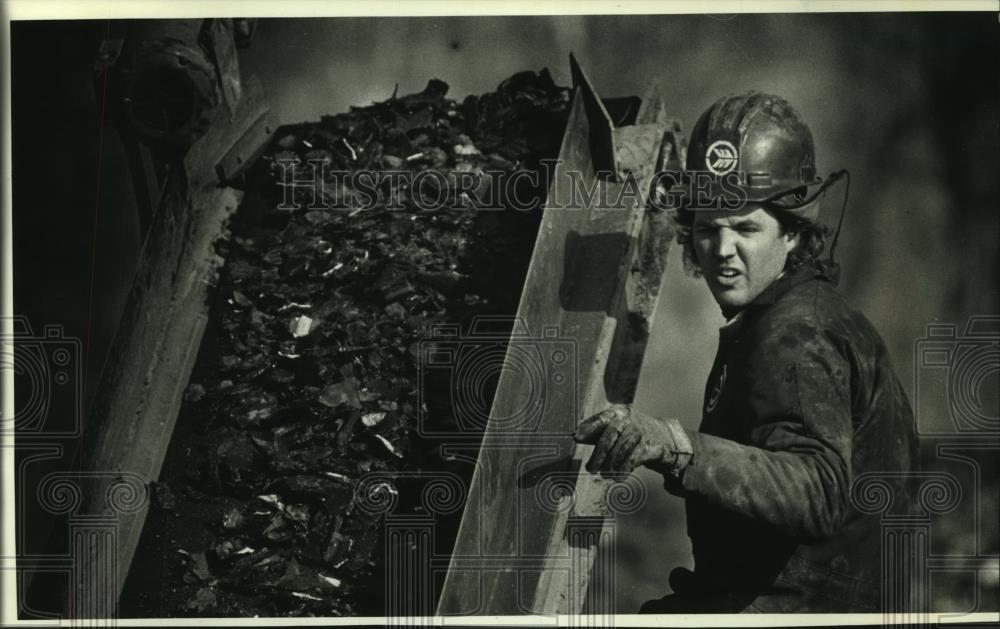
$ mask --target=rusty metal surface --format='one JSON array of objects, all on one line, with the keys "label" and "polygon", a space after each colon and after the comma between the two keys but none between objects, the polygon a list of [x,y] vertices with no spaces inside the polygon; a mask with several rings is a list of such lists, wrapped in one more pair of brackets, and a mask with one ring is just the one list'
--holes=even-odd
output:
[{"label": "rusty metal surface", "polygon": [[[592,447],[575,444],[569,436],[580,419],[604,408],[610,401],[631,401],[670,237],[662,217],[648,217],[645,211],[649,181],[661,156],[661,146],[668,135],[676,145],[676,124],[661,115],[639,112],[645,124],[614,129],[584,73],[572,60],[578,87],[517,315],[526,339],[538,339],[539,347],[571,347],[573,368],[548,368],[547,377],[573,376],[572,387],[542,382],[545,412],[537,425],[492,421],[484,438],[466,509],[438,610],[439,614],[579,613],[583,607],[592,566],[602,540],[610,539],[606,495],[609,485],[581,468]],[[533,385],[525,371],[503,371],[490,418],[510,418],[523,411],[526,393]],[[599,182],[609,201],[588,201],[573,195],[574,178],[584,177],[586,185],[597,183],[594,171],[610,168],[610,176]],[[574,494],[571,503],[558,500],[561,492]],[[637,189],[637,195],[618,195],[631,185]]]}]

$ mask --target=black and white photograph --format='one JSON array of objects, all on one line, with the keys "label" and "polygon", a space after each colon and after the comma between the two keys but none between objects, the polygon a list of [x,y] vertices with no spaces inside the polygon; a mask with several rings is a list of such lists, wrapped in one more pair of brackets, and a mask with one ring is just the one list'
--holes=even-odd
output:
[{"label": "black and white photograph", "polygon": [[4,0],[2,219],[2,624],[39,627],[323,624],[609,626],[917,625],[1000,624],[1000,8],[995,2],[523,3],[35,2]]}]

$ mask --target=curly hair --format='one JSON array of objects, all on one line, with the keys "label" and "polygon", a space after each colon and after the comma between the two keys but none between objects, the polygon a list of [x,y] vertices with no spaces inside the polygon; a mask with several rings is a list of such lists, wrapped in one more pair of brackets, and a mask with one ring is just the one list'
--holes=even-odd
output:
[{"label": "curly hair", "polygon": [[[825,239],[833,232],[828,226],[812,221],[782,209],[780,206],[773,205],[763,208],[777,220],[783,233],[799,233],[799,241],[795,248],[788,254],[784,268],[785,272],[792,272],[819,258],[825,247]],[[683,246],[683,261],[685,269],[695,277],[700,277],[702,272],[693,247],[692,236],[696,209],[681,208],[676,210],[674,217],[676,228],[676,241]]]}]

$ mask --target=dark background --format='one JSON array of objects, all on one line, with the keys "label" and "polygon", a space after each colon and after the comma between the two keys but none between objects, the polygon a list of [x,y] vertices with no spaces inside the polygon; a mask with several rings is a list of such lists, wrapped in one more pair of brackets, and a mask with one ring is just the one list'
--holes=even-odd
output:
[{"label": "dark background", "polygon": [[[753,88],[781,94],[799,109],[813,129],[821,174],[846,166],[851,172],[851,199],[838,252],[843,267],[842,288],[882,332],[904,386],[914,400],[914,348],[929,323],[955,323],[961,333],[971,316],[1000,314],[998,289],[1000,101],[1000,28],[996,14],[933,14],[610,16],[261,20],[252,47],[241,52],[242,73],[259,75],[284,123],[303,121],[390,96],[398,82],[400,95],[419,90],[434,76],[450,83],[452,99],[490,91],[503,79],[520,70],[548,67],[558,83],[569,85],[568,54],[574,51],[602,96],[641,94],[649,80],[664,85],[670,111],[690,129],[699,113],[720,96]],[[12,27],[15,314],[27,315],[38,333],[44,324],[60,324],[83,343],[82,363],[88,390],[93,387],[119,315],[141,239],[131,211],[128,184],[114,178],[114,130],[105,125],[101,83],[93,82],[91,51],[104,24],[14,23]],[[684,275],[673,250],[637,404],[649,413],[680,417],[688,427],[697,427],[703,388],[722,319],[704,286]],[[617,581],[619,611],[632,612],[643,600],[664,594],[669,569],[690,562],[680,502],[666,495],[649,475],[649,507],[621,521]],[[951,431],[953,423],[943,395],[923,406],[922,428]],[[969,542],[968,524],[944,522],[936,539],[945,552],[960,552]],[[980,494],[982,513],[997,513],[996,484],[987,483]],[[997,377],[982,382],[983,403],[996,410]],[[835,223],[841,190],[833,189],[824,208],[824,219]],[[995,519],[986,526],[987,550],[997,551]]]}]

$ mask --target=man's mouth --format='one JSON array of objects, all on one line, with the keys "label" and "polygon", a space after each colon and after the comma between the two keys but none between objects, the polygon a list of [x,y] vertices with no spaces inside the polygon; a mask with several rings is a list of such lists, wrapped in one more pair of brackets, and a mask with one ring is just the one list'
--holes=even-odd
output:
[{"label": "man's mouth", "polygon": [[718,284],[725,286],[734,286],[742,274],[739,270],[729,267],[722,267],[717,270],[715,277]]}]

